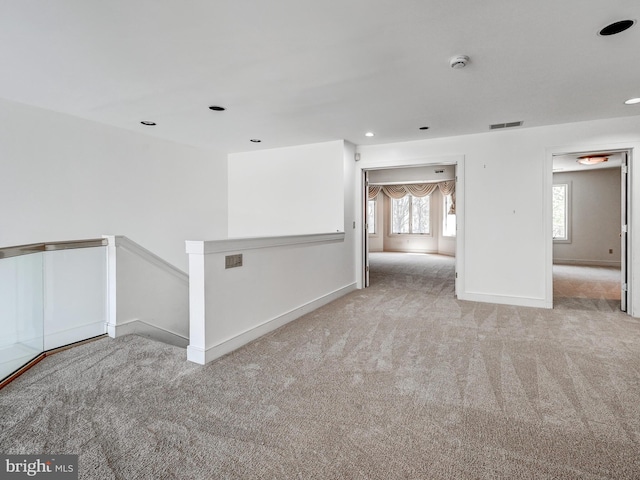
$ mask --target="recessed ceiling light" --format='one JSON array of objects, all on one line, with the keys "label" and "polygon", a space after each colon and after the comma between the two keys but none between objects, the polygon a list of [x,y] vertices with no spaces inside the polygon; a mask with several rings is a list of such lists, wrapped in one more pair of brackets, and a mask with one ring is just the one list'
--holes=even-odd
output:
[{"label": "recessed ceiling light", "polygon": [[629,99],[624,102],[627,105],[632,105],[640,103],[640,97],[638,98],[633,98]]},{"label": "recessed ceiling light", "polygon": [[626,19],[612,23],[606,26],[599,31],[598,35],[603,36],[609,36],[617,34],[623,32],[631,27],[635,24],[635,20]]},{"label": "recessed ceiling light", "polygon": [[373,137],[374,135],[374,133],[372,132],[366,132],[365,135],[367,137]]},{"label": "recessed ceiling light", "polygon": [[213,111],[224,111],[226,110],[225,107],[219,106],[209,106],[209,109]]},{"label": "recessed ceiling light", "polygon": [[155,126],[156,124],[155,122],[149,121],[141,121],[140,123],[146,126]]},{"label": "recessed ceiling light", "polygon": [[262,141],[259,139],[250,139],[250,142],[256,143],[260,143]]},{"label": "recessed ceiling light", "polygon": [[427,126],[423,126],[418,128],[420,129],[418,130],[427,130],[430,128]]}]

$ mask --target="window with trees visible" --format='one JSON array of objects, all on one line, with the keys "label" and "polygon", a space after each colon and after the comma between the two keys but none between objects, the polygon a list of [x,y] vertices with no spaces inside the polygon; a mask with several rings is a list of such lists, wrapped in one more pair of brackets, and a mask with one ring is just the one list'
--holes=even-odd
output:
[{"label": "window with trees visible", "polygon": [[415,197],[411,195],[407,195],[399,199],[391,199],[391,234],[430,234],[430,196],[420,197]]},{"label": "window with trees visible", "polygon": [[376,212],[377,200],[368,200],[367,209],[367,224],[368,230],[367,230],[369,234],[377,234],[376,221]]},{"label": "window with trees visible", "polygon": [[453,205],[453,200],[451,195],[443,195],[443,232],[443,236],[456,236],[456,215],[449,213]]},{"label": "window with trees visible", "polygon": [[554,241],[566,242],[570,241],[570,231],[569,227],[570,223],[569,210],[569,195],[570,191],[569,184],[554,184],[553,187],[552,212],[553,220],[553,237]]}]

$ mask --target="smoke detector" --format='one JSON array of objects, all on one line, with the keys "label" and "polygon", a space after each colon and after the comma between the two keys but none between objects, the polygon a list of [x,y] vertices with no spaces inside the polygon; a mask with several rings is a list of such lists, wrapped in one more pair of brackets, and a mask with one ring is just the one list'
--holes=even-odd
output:
[{"label": "smoke detector", "polygon": [[469,57],[465,55],[459,55],[452,57],[450,60],[450,64],[451,68],[457,69],[464,68],[467,64],[469,61]]}]

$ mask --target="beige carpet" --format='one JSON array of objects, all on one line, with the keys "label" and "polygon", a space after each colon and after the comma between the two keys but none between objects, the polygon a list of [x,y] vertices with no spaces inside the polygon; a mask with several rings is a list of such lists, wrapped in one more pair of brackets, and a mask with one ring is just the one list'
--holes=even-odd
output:
[{"label": "beige carpet", "polygon": [[553,265],[553,283],[554,309],[574,309],[608,311],[616,311],[620,310],[621,288],[621,268],[569,265]]},{"label": "beige carpet", "polygon": [[184,350],[135,336],[102,340],[54,355],[0,392],[0,451],[7,453],[79,453],[81,478],[106,479],[454,479],[640,479],[640,322],[616,311],[546,310],[464,302],[453,299],[452,259],[433,255],[389,255],[372,257],[372,287],[344,297],[207,366],[188,364]]}]

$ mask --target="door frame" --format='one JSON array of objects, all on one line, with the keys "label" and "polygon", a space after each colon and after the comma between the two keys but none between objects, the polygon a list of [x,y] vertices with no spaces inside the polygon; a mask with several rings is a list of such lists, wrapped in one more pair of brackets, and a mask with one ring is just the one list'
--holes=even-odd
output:
[{"label": "door frame", "polygon": [[[553,252],[552,211],[553,161],[554,156],[582,153],[605,152],[627,152],[627,162],[626,189],[621,192],[621,208],[626,214],[627,223],[626,242],[626,251],[621,251],[621,263],[625,262],[621,269],[625,276],[627,285],[626,298],[626,313],[635,317],[634,304],[640,305],[640,302],[634,302],[633,267],[635,262],[632,233],[633,213],[633,203],[640,200],[640,196],[634,197],[632,193],[633,176],[633,161],[634,151],[640,151],[640,144],[632,143],[628,144],[620,144],[576,145],[560,147],[546,148],[544,210],[546,250],[545,254],[546,260],[546,295],[548,308],[553,308]],[[621,277],[621,284],[625,281]],[[622,202],[627,202],[623,206]],[[635,210],[640,212],[640,208]]]},{"label": "door frame", "polygon": [[366,219],[364,215],[367,205],[367,197],[364,184],[365,172],[380,170],[415,167],[425,167],[447,165],[455,165],[456,179],[456,224],[455,283],[455,294],[458,298],[464,291],[464,235],[465,189],[464,176],[465,170],[464,165],[465,159],[464,155],[455,155],[451,156],[425,157],[370,163],[359,161],[356,165],[356,178],[358,183],[356,187],[356,223],[361,237],[356,243],[356,275],[357,289],[365,288],[365,268],[368,257],[366,232],[365,227]]},{"label": "door frame", "polygon": [[363,206],[363,225],[362,229],[363,233],[362,238],[363,243],[362,252],[362,257],[363,267],[362,271],[363,283],[363,289],[370,286],[369,252],[369,236],[368,213],[368,174],[370,170],[361,170],[362,182],[362,192],[361,194],[364,199]]}]

